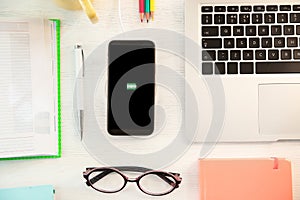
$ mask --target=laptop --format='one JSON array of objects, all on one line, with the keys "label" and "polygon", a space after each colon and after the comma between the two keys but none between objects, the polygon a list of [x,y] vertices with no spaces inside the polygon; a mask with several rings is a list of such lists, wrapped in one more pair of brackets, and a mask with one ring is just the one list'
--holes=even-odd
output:
[{"label": "laptop", "polygon": [[[185,76],[188,83],[192,88],[198,103],[198,121],[195,142],[248,142],[288,140],[300,140],[300,28],[300,3],[295,1],[276,2],[268,1],[261,3],[261,1],[255,0],[250,3],[230,0],[225,2],[218,0],[213,1],[205,0],[186,0],[185,5],[185,32],[186,36],[199,44],[198,57],[199,61],[195,67],[186,66]],[[217,80],[220,84],[219,88],[209,86],[211,81]],[[187,112],[186,116],[192,114]],[[186,51],[190,48],[186,46]]]}]

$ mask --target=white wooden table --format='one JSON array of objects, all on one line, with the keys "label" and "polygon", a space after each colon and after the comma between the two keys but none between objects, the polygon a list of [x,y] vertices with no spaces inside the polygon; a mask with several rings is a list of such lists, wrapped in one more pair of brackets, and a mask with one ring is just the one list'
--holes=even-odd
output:
[{"label": "white wooden table", "polygon": [[[76,135],[76,130],[74,124],[72,106],[75,71],[74,70],[73,47],[75,43],[81,43],[84,47],[86,55],[90,54],[99,44],[122,32],[118,19],[118,0],[95,0],[94,3],[101,22],[93,26],[81,11],[67,11],[59,8],[50,0],[1,0],[0,7],[0,17],[7,17],[11,16],[28,17],[60,18],[62,22],[61,31],[61,69],[62,123],[62,158],[56,159],[23,160],[9,161],[0,161],[0,188],[47,184],[52,184],[56,188],[56,200],[63,200],[86,199],[90,200],[103,199],[155,199],[155,197],[148,196],[139,191],[135,185],[129,185],[121,192],[114,194],[105,194],[97,192],[86,186],[82,174],[87,166],[102,166],[86,150]],[[292,161],[293,173],[293,192],[295,200],[300,199],[300,142],[276,142],[278,143],[217,144],[208,157],[219,157],[223,158],[230,157],[284,157]],[[138,9],[137,0],[122,0],[122,14],[124,29],[126,31],[147,27],[162,28],[175,31],[184,34],[184,0],[175,0],[171,2],[166,0],[158,0],[155,16],[155,21],[148,24],[139,22],[137,10]],[[183,180],[179,188],[169,195],[158,198],[163,199],[199,199],[198,180],[198,159],[200,145],[194,144],[183,156],[171,165],[164,169],[168,171],[180,172]]]}]

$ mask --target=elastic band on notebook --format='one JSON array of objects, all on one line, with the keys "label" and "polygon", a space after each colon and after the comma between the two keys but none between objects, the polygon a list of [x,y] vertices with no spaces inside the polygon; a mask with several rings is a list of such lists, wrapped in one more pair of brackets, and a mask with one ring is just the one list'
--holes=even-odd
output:
[{"label": "elastic band on notebook", "polygon": [[278,158],[274,157],[271,157],[275,160],[274,161],[273,169],[278,169],[279,166],[277,165],[279,165]]}]

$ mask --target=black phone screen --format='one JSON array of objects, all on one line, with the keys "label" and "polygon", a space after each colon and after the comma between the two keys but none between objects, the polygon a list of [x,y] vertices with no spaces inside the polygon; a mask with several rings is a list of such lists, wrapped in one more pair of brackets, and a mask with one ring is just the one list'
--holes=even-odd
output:
[{"label": "black phone screen", "polygon": [[134,41],[123,40],[125,41],[110,41],[108,49],[108,102],[107,106],[108,110],[107,127],[108,132],[112,135],[150,135],[154,129],[154,109],[155,87],[155,47],[153,42],[144,40]]}]

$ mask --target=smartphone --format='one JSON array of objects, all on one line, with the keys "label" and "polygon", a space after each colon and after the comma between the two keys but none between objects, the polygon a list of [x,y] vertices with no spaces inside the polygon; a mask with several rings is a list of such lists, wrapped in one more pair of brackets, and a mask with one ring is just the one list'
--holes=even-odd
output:
[{"label": "smartphone", "polygon": [[108,86],[107,121],[107,130],[109,134],[116,136],[126,136],[130,135],[143,136],[147,136],[152,134],[154,130],[154,113],[155,91],[155,46],[152,41],[142,40],[119,40],[117,41],[110,41],[108,48]]}]

